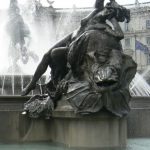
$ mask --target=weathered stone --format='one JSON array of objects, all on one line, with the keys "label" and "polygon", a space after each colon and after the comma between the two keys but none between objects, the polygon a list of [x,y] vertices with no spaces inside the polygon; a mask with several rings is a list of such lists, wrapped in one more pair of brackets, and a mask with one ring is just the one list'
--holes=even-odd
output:
[{"label": "weathered stone", "polygon": [[52,141],[65,144],[66,146],[71,147],[111,147],[125,146],[126,142],[127,131],[126,124],[126,118],[120,118],[113,115],[105,111],[93,115],[83,116],[75,114],[70,106],[67,106],[67,103],[62,103],[58,107],[53,113],[51,120],[37,119],[31,119],[26,116],[20,115],[23,108],[23,104],[29,97],[22,99],[15,97],[14,99],[10,97],[5,98],[1,99],[1,106],[3,106],[3,109],[0,108],[0,122],[2,122],[0,129],[0,142],[27,142]]},{"label": "weathered stone", "polygon": [[51,140],[55,142],[62,143],[68,146],[69,147],[86,147],[90,148],[117,147],[126,147],[127,131],[126,118],[120,118],[113,115],[105,111],[103,111],[100,113],[84,116],[79,115],[75,114],[74,113],[68,106],[68,110],[67,107],[61,107],[57,109],[53,112],[54,117],[51,121],[50,126],[50,132]]}]

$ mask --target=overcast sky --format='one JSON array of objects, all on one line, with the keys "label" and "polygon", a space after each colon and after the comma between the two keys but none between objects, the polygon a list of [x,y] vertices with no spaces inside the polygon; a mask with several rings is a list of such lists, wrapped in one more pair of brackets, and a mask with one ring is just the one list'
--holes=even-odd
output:
[{"label": "overcast sky", "polygon": [[[73,3],[74,4],[78,7],[92,7],[94,5],[95,1],[96,0],[55,0],[54,6],[59,7],[72,7]],[[135,3],[135,0],[115,0],[120,4],[130,4]],[[150,3],[150,0],[139,0],[139,2],[148,2],[149,1]],[[107,2],[110,0],[105,0],[105,2]],[[43,0],[43,2],[45,1],[47,0]]]},{"label": "overcast sky", "polygon": [[[55,0],[53,7],[54,5],[54,7],[65,8],[72,7],[74,3],[77,7],[92,7],[94,4],[95,0]],[[10,0],[0,0],[0,9],[4,9],[8,8]],[[131,4],[135,3],[135,0],[115,0],[120,4]],[[42,4],[45,6],[47,6],[48,2],[47,4],[47,0],[41,0]],[[29,0],[18,0],[19,2],[23,4],[28,1],[31,1]],[[139,0],[139,2],[150,2],[150,0]],[[107,2],[110,0],[104,0]]]}]

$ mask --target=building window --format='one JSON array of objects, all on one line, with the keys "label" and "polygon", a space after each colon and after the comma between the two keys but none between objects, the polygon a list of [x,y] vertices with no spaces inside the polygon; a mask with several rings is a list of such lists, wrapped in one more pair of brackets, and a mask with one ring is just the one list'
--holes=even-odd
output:
[{"label": "building window", "polygon": [[124,26],[125,24],[125,31],[129,31],[129,24],[125,22]]},{"label": "building window", "polygon": [[130,48],[131,44],[130,42],[130,38],[126,38],[125,41],[125,48]]},{"label": "building window", "polygon": [[150,20],[146,20],[146,29],[150,29]]},{"label": "building window", "polygon": [[150,45],[150,37],[146,37],[146,42],[149,47]]}]

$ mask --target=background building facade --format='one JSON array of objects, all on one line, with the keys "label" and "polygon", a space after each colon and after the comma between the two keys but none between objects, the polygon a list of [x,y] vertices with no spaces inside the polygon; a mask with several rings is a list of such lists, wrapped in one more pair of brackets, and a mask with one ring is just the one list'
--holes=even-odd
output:
[{"label": "background building facade", "polygon": [[[138,71],[142,73],[145,69],[150,68],[150,2],[145,3],[141,4],[136,0],[135,4],[131,4],[124,6],[131,10],[131,21],[128,23],[120,23],[120,24],[125,35],[125,37],[123,41],[122,39],[123,52],[133,57],[133,59],[137,62],[138,66]],[[51,30],[50,35],[49,33],[50,39],[50,43],[54,43],[62,38],[66,35],[75,30],[80,26],[80,23],[81,19],[88,15],[92,10],[94,8],[77,8],[74,4],[72,8],[55,8],[51,5],[48,7],[44,7],[40,4],[35,3],[33,9],[32,8],[30,12],[30,7],[24,8],[22,5],[22,11],[23,16],[28,16],[33,15],[34,21],[37,23],[35,23],[39,30],[44,27],[43,26],[44,22],[46,22],[47,26],[47,30]],[[7,13],[0,10],[0,15],[1,17],[3,13]],[[30,21],[27,18],[26,22]]]},{"label": "background building facade", "polygon": [[[138,66],[138,71],[142,71],[149,67],[150,63],[150,7],[136,7],[131,9],[131,19],[130,23],[123,23],[121,24],[122,30],[124,31],[125,37],[123,41],[122,39],[123,50],[124,48],[124,53],[125,53],[132,56],[135,61],[137,62]],[[140,48],[138,44],[142,44]]]},{"label": "background building facade", "polygon": [[[120,23],[120,24],[125,36],[124,40],[122,40],[122,44],[124,53],[129,55],[133,57],[133,59],[137,62],[138,66],[138,72],[142,72],[149,67],[150,67],[150,9],[149,5],[150,3],[138,4],[140,3],[136,3],[132,5],[127,5],[126,7],[130,9],[131,13],[131,21],[128,23]],[[59,9],[61,10],[56,9],[56,18],[55,23],[56,21],[56,26],[61,26],[56,30],[59,31],[59,36],[57,36],[58,39],[62,37],[68,33],[78,28],[80,24],[80,20],[90,13],[92,10],[92,8],[86,8],[82,9],[78,8],[73,8],[75,9]]]}]

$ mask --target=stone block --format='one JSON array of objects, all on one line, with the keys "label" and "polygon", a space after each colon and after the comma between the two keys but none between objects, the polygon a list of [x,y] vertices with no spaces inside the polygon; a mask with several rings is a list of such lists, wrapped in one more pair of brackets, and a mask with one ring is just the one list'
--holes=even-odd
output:
[{"label": "stone block", "polygon": [[62,144],[66,145],[67,147],[86,148],[118,147],[122,147],[126,146],[127,131],[127,127],[126,118],[120,118],[113,115],[105,111],[100,112],[95,114],[85,116],[79,115],[74,113],[71,107],[65,103],[59,103],[58,108],[54,111],[52,115],[52,119],[48,120],[42,119],[31,119],[26,116],[22,116],[21,113],[23,107],[23,103],[29,98],[25,96],[21,103],[20,97],[3,97],[0,101],[1,102],[0,113],[0,123],[1,121],[0,130],[0,142],[32,142],[51,141]]},{"label": "stone block", "polygon": [[61,107],[57,108],[53,114],[53,119],[51,120],[50,127],[50,131],[51,141],[56,142],[64,144],[69,147],[93,148],[120,147],[125,147],[126,145],[127,133],[127,123],[126,118],[120,118],[113,115],[108,112],[104,111],[95,114],[84,116],[75,114],[71,109],[66,110],[66,106],[65,105],[63,110],[63,107]]}]

